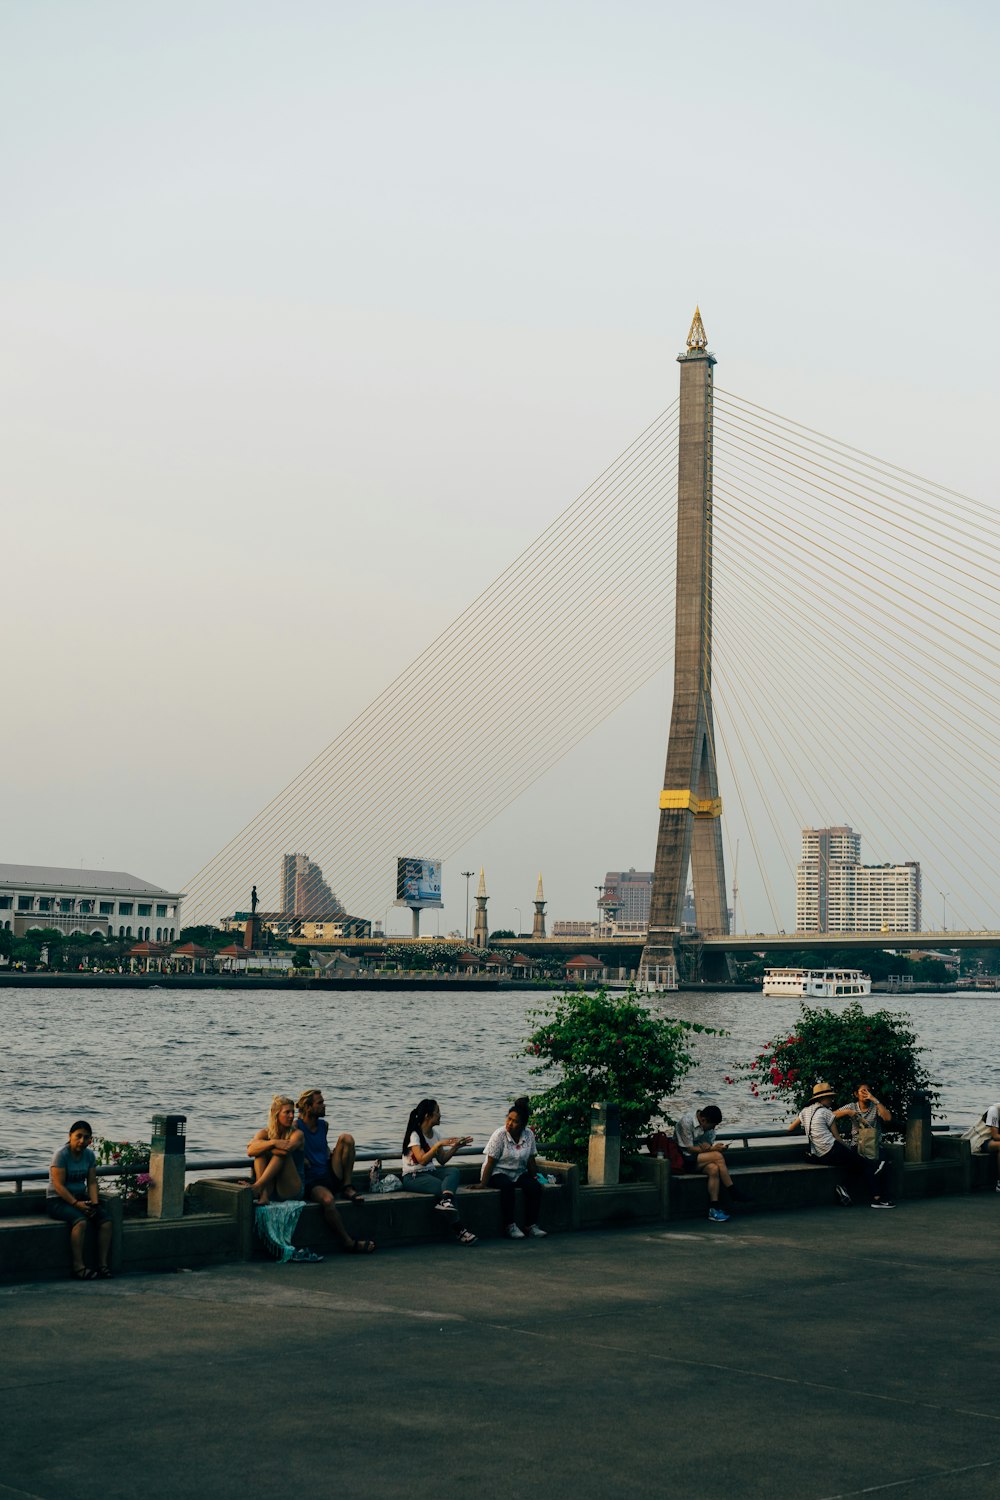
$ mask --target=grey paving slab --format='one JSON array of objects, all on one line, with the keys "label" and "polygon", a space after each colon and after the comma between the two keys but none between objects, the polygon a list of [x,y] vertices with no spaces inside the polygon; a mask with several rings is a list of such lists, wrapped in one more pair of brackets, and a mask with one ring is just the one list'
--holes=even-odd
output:
[{"label": "grey paving slab", "polygon": [[993,1195],[913,1203],[888,1215],[860,1209],[751,1216],[717,1227],[706,1224],[553,1237],[543,1242],[429,1246],[308,1266],[252,1265],[83,1285],[61,1282],[0,1289],[0,1393],[5,1417],[0,1495],[40,1500],[262,1496],[302,1490],[349,1497],[540,1494],[547,1500],[633,1495],[682,1500],[846,1500],[862,1496],[975,1500],[1000,1494],[1000,1419],[991,1372],[1000,1366],[1000,1201]]}]

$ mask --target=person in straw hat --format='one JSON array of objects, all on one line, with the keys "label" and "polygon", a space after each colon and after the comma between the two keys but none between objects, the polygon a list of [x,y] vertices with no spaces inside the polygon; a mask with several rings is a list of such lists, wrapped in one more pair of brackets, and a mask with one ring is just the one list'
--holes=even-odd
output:
[{"label": "person in straw hat", "polygon": [[[836,1168],[841,1177],[846,1177],[853,1183],[861,1182],[873,1208],[886,1209],[896,1206],[881,1194],[879,1180],[886,1164],[869,1160],[847,1146],[840,1137],[832,1106],[835,1096],[833,1088],[822,1080],[813,1086],[810,1102],[787,1128],[791,1131],[801,1128],[808,1138],[810,1159],[820,1164]],[[840,1203],[848,1207],[852,1201],[850,1193],[842,1180],[837,1182],[835,1190]]]}]

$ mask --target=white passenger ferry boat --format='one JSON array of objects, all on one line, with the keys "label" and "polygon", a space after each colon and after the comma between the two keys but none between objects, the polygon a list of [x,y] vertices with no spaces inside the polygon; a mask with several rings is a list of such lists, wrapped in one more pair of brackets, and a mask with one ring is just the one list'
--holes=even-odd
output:
[{"label": "white passenger ferry boat", "polygon": [[834,968],[826,969],[809,969],[788,967],[765,969],[762,992],[766,996],[786,996],[810,998],[839,998],[871,995],[871,977],[861,971]]}]

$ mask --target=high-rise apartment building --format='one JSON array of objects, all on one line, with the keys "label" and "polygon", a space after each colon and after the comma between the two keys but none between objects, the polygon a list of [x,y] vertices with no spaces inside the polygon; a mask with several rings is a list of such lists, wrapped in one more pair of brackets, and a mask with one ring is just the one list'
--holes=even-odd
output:
[{"label": "high-rise apartment building", "polygon": [[897,865],[864,866],[861,862],[861,836],[846,825],[826,828],[802,830],[802,857],[796,872],[796,930],[800,932],[912,932],[921,930],[921,875],[919,862],[907,861]]},{"label": "high-rise apartment building", "polygon": [[346,914],[343,906],[324,880],[322,869],[305,854],[286,854],[282,860],[281,880],[282,910],[284,914],[317,918],[336,918]]},{"label": "high-rise apartment building", "polygon": [[601,903],[606,913],[619,923],[639,923],[644,927],[648,927],[653,877],[652,871],[637,871],[634,867],[626,871],[608,871],[604,878],[604,894]]}]

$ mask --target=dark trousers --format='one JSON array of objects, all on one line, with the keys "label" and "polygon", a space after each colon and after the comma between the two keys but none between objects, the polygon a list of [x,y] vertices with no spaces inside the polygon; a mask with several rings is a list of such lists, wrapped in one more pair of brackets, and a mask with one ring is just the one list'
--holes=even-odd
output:
[{"label": "dark trousers", "polygon": [[835,1141],[831,1150],[821,1160],[836,1167],[841,1178],[848,1177],[854,1184],[863,1179],[865,1189],[871,1199],[881,1195],[875,1173],[878,1163],[862,1156],[856,1151],[839,1141]]},{"label": "dark trousers", "polygon": [[542,1189],[536,1178],[524,1172],[516,1181],[508,1176],[495,1173],[490,1177],[490,1185],[498,1188],[500,1192],[502,1220],[505,1225],[515,1222],[515,1189],[520,1186],[524,1196],[525,1206],[525,1226],[536,1223],[540,1205]]}]

